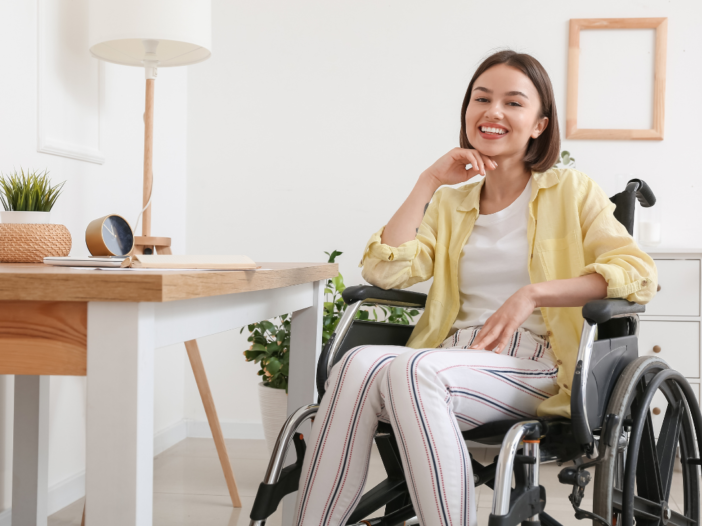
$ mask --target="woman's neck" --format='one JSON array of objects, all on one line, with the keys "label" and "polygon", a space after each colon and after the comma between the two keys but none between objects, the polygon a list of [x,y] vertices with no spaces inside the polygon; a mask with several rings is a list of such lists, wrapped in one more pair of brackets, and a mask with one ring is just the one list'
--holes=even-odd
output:
[{"label": "woman's neck", "polygon": [[480,213],[484,215],[492,214],[500,211],[507,207],[520,196],[527,184],[531,175],[531,171],[526,168],[522,160],[517,161],[512,159],[495,159],[498,164],[498,169],[486,172],[486,177],[482,189],[480,199]]}]

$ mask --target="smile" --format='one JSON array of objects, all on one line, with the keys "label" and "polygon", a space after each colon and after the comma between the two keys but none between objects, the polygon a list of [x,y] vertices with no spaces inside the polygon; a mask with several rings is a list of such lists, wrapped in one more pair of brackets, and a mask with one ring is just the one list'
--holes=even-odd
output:
[{"label": "smile", "polygon": [[509,133],[506,129],[502,128],[486,126],[479,126],[478,129],[480,135],[483,139],[490,140],[498,140],[503,138]]},{"label": "smile", "polygon": [[490,127],[483,126],[479,128],[481,132],[495,134],[503,135],[508,132],[502,128],[498,128]]}]

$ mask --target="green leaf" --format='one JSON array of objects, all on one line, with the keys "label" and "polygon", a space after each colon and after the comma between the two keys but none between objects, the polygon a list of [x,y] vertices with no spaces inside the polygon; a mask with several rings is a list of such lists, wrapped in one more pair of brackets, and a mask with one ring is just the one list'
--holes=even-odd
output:
[{"label": "green leaf", "polygon": [[281,364],[277,358],[273,357],[274,358],[270,358],[266,367],[267,370],[269,374],[274,375],[279,371],[282,365]]},{"label": "green leaf", "polygon": [[266,351],[266,347],[260,343],[254,343],[251,350],[256,351]]},{"label": "green leaf", "polygon": [[259,323],[267,330],[267,331],[273,334],[275,334],[276,330],[276,328],[274,324],[269,321],[266,320]]},{"label": "green leaf", "polygon": [[330,254],[327,252],[324,253],[330,256],[329,257],[328,262],[331,263],[335,263],[335,258],[343,253],[335,250],[331,253],[333,254]]}]

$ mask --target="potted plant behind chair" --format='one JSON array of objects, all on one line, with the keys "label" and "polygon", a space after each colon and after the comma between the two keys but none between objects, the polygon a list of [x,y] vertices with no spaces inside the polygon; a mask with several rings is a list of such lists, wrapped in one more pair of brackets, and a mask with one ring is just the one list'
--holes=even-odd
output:
[{"label": "potted plant behind chair", "polygon": [[0,211],[0,262],[25,263],[36,262],[41,263],[44,257],[53,256],[67,256],[71,248],[71,236],[66,226],[50,224],[50,213],[63,189],[65,181],[52,187],[47,171],[42,172],[28,171],[26,174],[22,168],[19,173],[15,170],[12,174],[0,176],[0,198],[4,211]]},{"label": "potted plant behind chair", "polygon": [[[258,385],[259,399],[264,433],[269,451],[272,452],[279,433],[287,417],[287,397],[291,327],[290,314],[285,314],[276,318],[248,325],[250,335],[247,340],[252,344],[243,354],[248,362],[252,361],[261,365],[258,374],[262,380]],[[324,291],[325,295],[322,330],[322,345],[325,345],[335,330],[347,307],[341,295],[345,288],[343,277],[340,272],[335,278],[327,280]],[[370,320],[383,322],[409,325],[420,312],[414,309],[408,310],[402,308],[377,305],[385,315],[383,320],[378,320],[378,310],[359,310],[356,314],[356,320]],[[334,263],[336,257],[342,252],[334,251],[329,255],[328,263]]]}]

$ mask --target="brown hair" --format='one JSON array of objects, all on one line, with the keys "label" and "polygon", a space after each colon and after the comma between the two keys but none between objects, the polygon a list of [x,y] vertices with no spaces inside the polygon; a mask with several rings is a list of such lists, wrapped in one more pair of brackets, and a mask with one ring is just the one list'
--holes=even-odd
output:
[{"label": "brown hair", "polygon": [[516,68],[526,75],[533,83],[541,99],[541,117],[548,117],[549,121],[546,128],[540,136],[535,139],[530,137],[524,159],[527,168],[539,172],[545,172],[554,165],[559,158],[560,148],[560,138],[556,107],[550,78],[541,64],[532,56],[510,50],[504,50],[493,54],[484,60],[476,70],[468,86],[462,106],[461,117],[460,146],[464,148],[473,148],[467,138],[465,116],[470,99],[474,83],[479,76],[492,67],[500,64],[504,64]]}]

